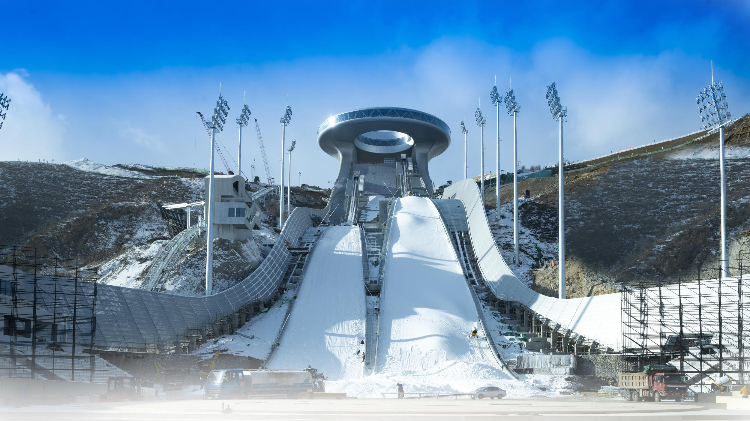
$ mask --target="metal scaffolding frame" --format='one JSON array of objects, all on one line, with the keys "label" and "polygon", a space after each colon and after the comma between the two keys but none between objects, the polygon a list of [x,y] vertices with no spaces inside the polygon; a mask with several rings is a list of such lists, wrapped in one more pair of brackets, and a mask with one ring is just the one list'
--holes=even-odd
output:
[{"label": "metal scaffolding frame", "polygon": [[749,261],[750,253],[741,252],[735,269],[738,277],[720,278],[721,265],[707,271],[699,270],[697,281],[685,282],[681,279],[676,283],[666,284],[660,280],[643,282],[623,287],[622,297],[623,343],[622,357],[627,368],[631,371],[641,371],[645,365],[672,363],[686,373],[689,385],[694,392],[706,392],[712,389],[712,382],[722,376],[728,376],[740,385],[750,378],[746,374],[750,369],[745,351],[750,345],[750,333],[744,327],[744,323],[750,315],[750,279],[742,261]]},{"label": "metal scaffolding frame", "polygon": [[42,378],[60,380],[81,380],[93,382],[101,379],[101,371],[110,371],[96,364],[96,357],[90,352],[93,347],[96,330],[96,301],[98,290],[96,272],[80,268],[76,261],[61,260],[55,257],[38,255],[36,248],[0,247],[0,261],[5,261],[10,271],[0,271],[0,310],[2,330],[0,334],[0,377]]}]

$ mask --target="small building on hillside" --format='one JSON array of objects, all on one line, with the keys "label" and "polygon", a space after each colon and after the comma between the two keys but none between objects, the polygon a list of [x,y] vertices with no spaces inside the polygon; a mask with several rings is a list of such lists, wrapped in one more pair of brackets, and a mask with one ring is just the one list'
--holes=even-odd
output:
[{"label": "small building on hillside", "polygon": [[260,207],[252,201],[245,189],[244,179],[238,175],[214,175],[214,190],[212,196],[208,201],[209,177],[204,178],[204,185],[206,201],[204,205],[204,215],[208,215],[208,208],[209,204],[213,206],[213,226],[214,238],[222,238],[232,240],[244,240],[250,238],[252,229],[260,227],[261,213]]}]

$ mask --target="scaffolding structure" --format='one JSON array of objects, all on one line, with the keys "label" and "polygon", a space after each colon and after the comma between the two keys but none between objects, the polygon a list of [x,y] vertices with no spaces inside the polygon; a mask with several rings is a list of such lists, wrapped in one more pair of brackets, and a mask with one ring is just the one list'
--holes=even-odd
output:
[{"label": "scaffolding structure", "polygon": [[714,388],[713,382],[724,376],[728,376],[738,385],[750,380],[750,365],[745,353],[750,345],[750,333],[743,327],[750,314],[750,277],[743,265],[743,259],[749,263],[750,253],[740,253],[737,267],[731,269],[739,276],[720,278],[720,265],[708,271],[701,271],[696,281],[667,284],[657,280],[623,287],[622,297],[623,341],[622,355],[627,371],[639,371],[649,364],[673,364],[686,374],[690,389],[694,392],[708,392]]},{"label": "scaffolding structure", "polygon": [[[96,315],[97,279],[96,272],[82,269],[73,261],[67,261],[48,256],[41,256],[33,249],[12,246],[0,248],[0,261],[7,265],[0,275],[0,377],[40,378],[54,380],[87,381],[94,382],[107,375],[98,372],[109,370],[98,365],[92,352],[96,329]],[[41,273],[51,273],[47,277]]]}]

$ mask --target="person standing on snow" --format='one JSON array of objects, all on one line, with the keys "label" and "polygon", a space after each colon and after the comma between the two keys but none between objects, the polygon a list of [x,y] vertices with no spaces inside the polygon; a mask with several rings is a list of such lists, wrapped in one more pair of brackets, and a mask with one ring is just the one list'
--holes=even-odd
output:
[{"label": "person standing on snow", "polygon": [[398,397],[399,399],[403,399],[404,397],[404,389],[402,384],[398,383],[397,382],[398,390]]}]

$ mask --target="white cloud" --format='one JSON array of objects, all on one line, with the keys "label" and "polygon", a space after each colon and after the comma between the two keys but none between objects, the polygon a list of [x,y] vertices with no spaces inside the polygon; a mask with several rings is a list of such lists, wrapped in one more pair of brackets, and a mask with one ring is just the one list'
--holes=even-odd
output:
[{"label": "white cloud", "polygon": [[120,137],[126,139],[153,150],[160,151],[164,151],[164,143],[161,141],[159,136],[151,135],[139,128],[134,128],[127,124],[119,132]]},{"label": "white cloud", "polygon": [[16,70],[6,74],[0,74],[0,91],[12,99],[0,133],[0,161],[15,160],[27,160],[36,161],[40,159],[61,161],[67,158],[63,145],[66,128],[65,116],[61,114],[54,114],[49,105],[43,101],[41,94],[27,81],[28,73],[23,70]]}]

